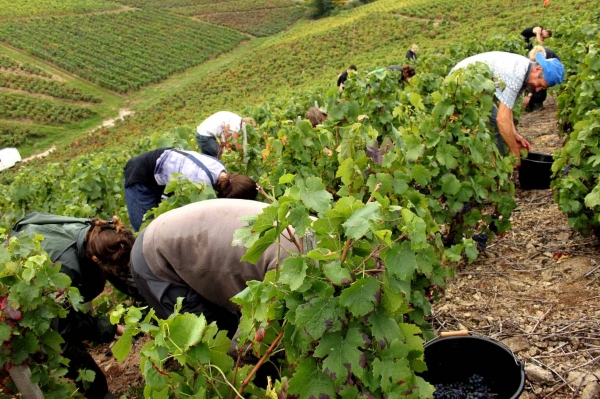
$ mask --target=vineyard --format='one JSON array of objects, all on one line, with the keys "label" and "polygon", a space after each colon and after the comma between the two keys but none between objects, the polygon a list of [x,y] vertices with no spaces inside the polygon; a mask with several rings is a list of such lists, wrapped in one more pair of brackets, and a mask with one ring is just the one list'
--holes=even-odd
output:
[{"label": "vineyard", "polygon": [[7,119],[17,119],[30,120],[41,123],[51,123],[60,124],[71,123],[86,119],[92,116],[94,112],[88,108],[80,106],[31,97],[18,94],[7,93],[0,91],[0,118]]},{"label": "vineyard", "polygon": [[48,78],[52,78],[52,75],[37,67],[26,63],[20,63],[4,55],[0,55],[0,68],[11,71],[19,72],[23,72],[29,74],[35,75]]},{"label": "vineyard", "polygon": [[38,17],[50,15],[60,15],[73,14],[105,11],[123,7],[116,2],[100,0],[43,0],[14,2],[9,0],[0,0],[0,20],[9,20],[15,18],[21,18]]},{"label": "vineyard", "polygon": [[[235,232],[236,243],[248,248],[243,260],[254,262],[288,228],[298,250],[233,299],[242,311],[237,359],[228,352],[231,340],[203,317],[180,312],[181,302],[167,321],[115,295],[111,288],[94,302],[97,311],[126,326],[124,334],[110,351],[120,363],[134,350],[141,360],[135,366],[144,380],[140,390],[118,390],[127,397],[378,398],[432,398],[434,389],[420,374],[427,368],[423,345],[440,331],[465,327],[480,335],[502,340],[528,363],[525,399],[598,397],[599,322],[596,238],[587,234],[600,230],[600,164],[598,157],[600,90],[598,86],[600,27],[594,1],[562,2],[548,14],[540,4],[492,1],[485,8],[464,0],[451,7],[437,3],[382,0],[322,21],[300,25],[261,45],[252,57],[240,57],[233,67],[207,75],[102,136],[79,140],[47,162],[24,166],[4,177],[0,202],[0,228],[7,228],[25,214],[34,210],[79,217],[109,217],[115,214],[128,223],[123,191],[123,166],[130,157],[163,145],[195,149],[194,126],[213,109],[236,109],[257,120],[257,129],[249,128],[246,152],[229,151],[222,157],[229,171],[246,173],[260,183],[260,200],[271,203],[258,217],[247,219],[249,226]],[[549,106],[559,118],[559,133],[553,113],[544,112],[545,124],[535,131],[543,113],[516,114],[535,147],[555,153],[553,190],[526,193],[516,187],[515,159],[498,154],[488,123],[495,87],[489,68],[477,65],[449,74],[454,64],[473,54],[494,50],[524,53],[522,38],[515,32],[525,19],[539,18],[557,33],[546,43],[562,57],[568,78],[550,93]],[[49,319],[61,316],[68,303],[77,308],[81,299],[40,249],[38,241],[19,238],[0,248],[1,341],[0,363],[6,370],[26,360],[47,397],[67,397],[74,385],[61,377],[60,339],[49,327]],[[171,39],[165,20],[182,21],[180,17],[148,10],[165,2],[142,0],[131,3],[144,11],[56,19],[2,24],[0,33],[19,28],[51,29],[55,45],[37,46],[35,51],[55,52],[52,61],[60,66],[68,31],[104,23],[112,41],[127,34],[111,22],[141,21],[162,26],[148,42]],[[24,96],[0,91],[0,117],[69,123],[89,108]],[[175,180],[166,189],[173,194],[152,211],[155,216],[192,202],[215,197],[210,186]],[[402,83],[397,72],[383,69],[369,74],[376,66],[402,64],[405,51],[415,41],[421,48],[416,77]],[[253,382],[254,364],[239,364],[248,355],[277,365],[277,377],[267,385]],[[316,128],[300,117],[316,102],[328,111],[328,119]],[[334,78],[352,62],[360,66],[340,94]],[[16,391],[4,372],[0,371],[0,399]],[[175,7],[192,7],[192,0],[170,1]],[[96,33],[87,45],[96,50],[101,36]],[[505,34],[489,20],[502,17]],[[186,19],[182,31],[197,23]],[[531,364],[545,371],[533,375]],[[103,347],[95,357],[106,360]],[[160,61],[147,70],[160,70]],[[34,45],[26,34],[20,39]]]},{"label": "vineyard", "polygon": [[180,72],[232,48],[244,39],[243,35],[231,30],[191,20],[171,14],[152,11],[129,11],[113,14],[101,14],[10,22],[0,25],[0,40],[40,58],[54,63],[62,68],[101,86],[122,93],[138,89],[147,84],[159,82],[175,72]]},{"label": "vineyard", "polygon": [[305,10],[303,7],[295,6],[290,0],[262,0],[254,1],[250,0],[232,1],[208,1],[170,0],[166,1],[146,0],[128,0],[123,2],[131,6],[147,9],[167,10],[180,15],[189,16],[194,16],[201,20],[214,24],[224,26],[260,37],[272,35],[285,29],[300,18]]},{"label": "vineyard", "polygon": [[96,103],[100,102],[100,99],[91,95],[86,95],[81,91],[62,82],[52,81],[29,76],[25,76],[0,72],[0,87],[10,88],[10,89],[26,91],[26,92],[47,95],[59,99]]}]

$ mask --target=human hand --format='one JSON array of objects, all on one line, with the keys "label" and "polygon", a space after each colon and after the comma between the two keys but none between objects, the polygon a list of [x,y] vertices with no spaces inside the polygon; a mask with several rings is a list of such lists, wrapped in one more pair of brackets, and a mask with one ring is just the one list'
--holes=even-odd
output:
[{"label": "human hand", "polygon": [[525,97],[523,101],[523,107],[527,107],[529,104],[531,99],[531,95],[530,97],[529,95]]},{"label": "human hand", "polygon": [[125,326],[120,324],[117,325],[116,334],[118,336],[122,336],[124,332],[125,328]]},{"label": "human hand", "polygon": [[531,144],[523,137],[520,134],[516,133],[515,136],[515,140],[516,142],[519,146],[519,148],[523,148],[527,150],[529,153],[531,146]]}]

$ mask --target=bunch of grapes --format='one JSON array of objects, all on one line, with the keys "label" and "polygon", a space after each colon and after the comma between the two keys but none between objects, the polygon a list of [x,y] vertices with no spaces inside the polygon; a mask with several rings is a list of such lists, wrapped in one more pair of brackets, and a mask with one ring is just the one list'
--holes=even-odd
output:
[{"label": "bunch of grapes", "polygon": [[488,237],[489,237],[487,233],[480,233],[478,234],[474,234],[472,237],[473,240],[481,250],[485,251],[485,250],[487,246]]},{"label": "bunch of grapes", "polygon": [[470,203],[465,203],[462,208],[460,212],[464,214],[470,212],[472,208]]},{"label": "bunch of grapes", "polygon": [[434,393],[434,399],[493,399],[498,395],[491,393],[490,389],[483,383],[483,377],[475,374],[470,377],[467,382],[458,382],[446,384],[435,384],[436,391]]},{"label": "bunch of grapes", "polygon": [[573,165],[569,165],[567,166],[563,169],[562,174],[563,176],[567,176],[572,168],[573,168]]}]

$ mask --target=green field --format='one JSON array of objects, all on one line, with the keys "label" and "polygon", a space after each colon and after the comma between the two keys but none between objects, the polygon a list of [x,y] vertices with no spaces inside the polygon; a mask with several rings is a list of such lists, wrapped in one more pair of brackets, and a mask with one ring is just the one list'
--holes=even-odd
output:
[{"label": "green field", "polygon": [[135,7],[146,9],[156,9],[163,10],[186,16],[192,16],[207,22],[227,27],[259,37],[264,37],[272,35],[285,29],[299,19],[305,11],[304,7],[296,5],[290,0],[235,0],[231,1],[187,0],[126,0],[122,3]]},{"label": "green field", "polygon": [[237,32],[170,14],[151,11],[130,11],[111,14],[99,14],[14,22],[3,24],[0,28],[0,40],[40,58],[54,63],[64,69],[99,85],[121,93],[138,89],[147,84],[156,83],[174,73],[183,71],[223,52],[230,50],[245,38]]},{"label": "green field", "polygon": [[100,0],[22,0],[17,2],[8,0],[0,0],[0,20],[7,20],[15,18],[26,18],[53,15],[62,15],[82,13],[107,11],[122,8],[119,2]]}]

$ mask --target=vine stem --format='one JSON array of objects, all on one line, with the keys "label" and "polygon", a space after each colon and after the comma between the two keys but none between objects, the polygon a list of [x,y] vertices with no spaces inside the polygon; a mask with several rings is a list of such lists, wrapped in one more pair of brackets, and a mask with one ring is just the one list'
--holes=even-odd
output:
[{"label": "vine stem", "polygon": [[234,370],[234,372],[231,383],[230,388],[230,390],[229,399],[231,399],[234,389],[235,381],[237,376],[237,372],[239,368],[239,365],[241,361],[241,352],[238,352],[238,354]]},{"label": "vine stem", "polygon": [[[340,261],[343,262],[346,258],[349,248],[353,239],[349,238],[348,239],[345,244],[341,259]],[[367,202],[368,203],[374,201],[374,194],[381,188],[382,184],[378,183],[375,188],[373,192]]]},{"label": "vine stem", "polygon": [[216,369],[223,378],[226,384],[229,385],[232,390],[235,391],[235,392],[238,397],[243,399],[243,397],[241,394],[241,390],[238,392],[233,385],[229,383],[226,376],[222,370],[217,366],[212,364],[209,364],[209,367]]},{"label": "vine stem", "polygon": [[272,343],[258,362],[251,371],[247,378],[243,381],[241,386],[239,390],[240,398],[243,391],[246,386],[247,386],[258,370],[270,355],[273,351],[276,346],[283,337],[284,331],[282,330]]},{"label": "vine stem", "polygon": [[[295,235],[291,230],[289,226],[287,226],[286,229],[292,241],[300,253],[302,254],[302,250],[299,244],[296,239]],[[256,187],[259,192],[265,196],[270,203],[273,203],[273,200],[271,198],[258,183],[257,185],[256,183]]]}]

